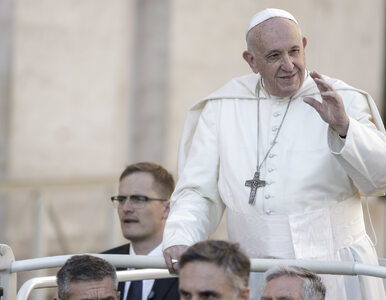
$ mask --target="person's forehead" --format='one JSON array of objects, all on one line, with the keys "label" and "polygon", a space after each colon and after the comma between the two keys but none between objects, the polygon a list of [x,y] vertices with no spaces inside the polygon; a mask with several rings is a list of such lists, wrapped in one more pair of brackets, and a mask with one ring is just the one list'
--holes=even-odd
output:
[{"label": "person's forehead", "polygon": [[270,19],[269,19],[261,23],[255,27],[249,32],[249,36],[254,38],[259,37],[264,37],[271,34],[276,31],[282,32],[284,30],[288,32],[291,32],[300,34],[300,29],[298,25],[299,24],[297,24],[291,20],[284,18],[279,17],[275,17]]},{"label": "person's forehead", "polygon": [[268,19],[261,23],[256,26],[257,28],[267,26],[277,26],[277,24],[282,24],[288,26],[298,27],[298,24],[291,20],[286,18],[278,17],[274,17],[269,19]]},{"label": "person's forehead", "polygon": [[147,190],[153,190],[154,188],[154,180],[153,175],[147,172],[135,172],[123,178],[119,183],[119,189],[121,190],[130,189],[131,193],[136,193],[136,191],[143,192]]},{"label": "person's forehead", "polygon": [[70,300],[89,299],[102,299],[110,297],[115,297],[117,292],[112,277],[107,276],[101,280],[79,281],[70,283],[71,289],[71,296]]},{"label": "person's forehead", "polygon": [[231,281],[226,274],[225,269],[213,263],[207,262],[194,261],[186,264],[180,271],[180,288],[184,290],[198,295],[200,293],[207,291],[211,291],[219,293],[224,295],[233,291],[233,286]]},{"label": "person's forehead", "polygon": [[279,297],[292,297],[289,299],[301,299],[302,291],[302,279],[297,277],[287,276],[280,276],[269,281],[264,289],[263,294],[264,297],[269,297],[267,296],[274,297],[272,296]]},{"label": "person's forehead", "polygon": [[266,51],[281,50],[287,50],[294,47],[302,47],[302,38],[301,33],[296,24],[290,20],[285,19],[281,18],[273,18],[279,20],[267,20],[268,24],[263,23],[258,26],[251,32],[251,36],[249,38],[249,44],[257,50],[264,54]]}]

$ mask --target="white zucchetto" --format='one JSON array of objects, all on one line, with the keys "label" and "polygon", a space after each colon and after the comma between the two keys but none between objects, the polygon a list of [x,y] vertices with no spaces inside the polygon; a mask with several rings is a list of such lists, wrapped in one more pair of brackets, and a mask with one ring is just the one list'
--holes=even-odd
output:
[{"label": "white zucchetto", "polygon": [[271,18],[278,17],[289,19],[293,21],[297,24],[299,24],[298,23],[294,16],[285,10],[273,8],[268,8],[259,12],[253,16],[248,26],[246,32],[246,36],[250,30],[259,24]]}]

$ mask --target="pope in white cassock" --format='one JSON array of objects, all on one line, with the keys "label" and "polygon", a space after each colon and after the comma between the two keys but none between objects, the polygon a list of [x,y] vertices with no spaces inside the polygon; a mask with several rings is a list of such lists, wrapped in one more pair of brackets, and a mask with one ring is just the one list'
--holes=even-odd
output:
[{"label": "pope in white cassock", "polygon": [[[216,229],[225,210],[229,240],[238,242],[251,258],[275,257],[279,258],[347,261],[369,264],[378,264],[374,246],[365,231],[360,194],[369,195],[386,192],[386,137],[385,130],[374,102],[370,95],[339,80],[306,70],[305,61],[306,38],[302,36],[297,20],[285,10],[266,9],[255,15],[249,25],[246,36],[247,50],[242,55],[252,69],[253,74],[233,79],[218,90],[193,106],[188,113],[179,149],[179,180],[171,200],[171,209],[164,233],[163,242],[164,255],[170,271],[178,271],[178,264],[173,263],[189,245],[208,238]],[[327,299],[385,299],[382,279],[362,276],[331,276],[324,277],[327,288]],[[251,281],[251,288],[257,284]]]}]

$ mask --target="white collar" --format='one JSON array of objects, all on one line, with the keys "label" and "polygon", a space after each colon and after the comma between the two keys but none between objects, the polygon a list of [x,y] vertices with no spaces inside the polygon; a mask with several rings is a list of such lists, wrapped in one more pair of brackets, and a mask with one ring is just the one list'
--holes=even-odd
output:
[{"label": "white collar", "polygon": [[[160,256],[164,255],[162,253],[162,244],[160,244],[146,255],[151,256]],[[129,253],[129,255],[136,255],[134,248],[131,246],[133,245],[131,245]]]}]

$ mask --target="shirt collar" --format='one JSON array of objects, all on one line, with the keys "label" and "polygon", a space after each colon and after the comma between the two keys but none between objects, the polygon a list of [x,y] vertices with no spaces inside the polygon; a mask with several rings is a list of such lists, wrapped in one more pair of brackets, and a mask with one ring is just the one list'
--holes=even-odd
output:
[{"label": "shirt collar", "polygon": [[[164,255],[162,253],[162,245],[160,244],[146,255],[151,256],[160,256]],[[134,248],[131,246],[130,248],[129,255],[136,255]]]}]

